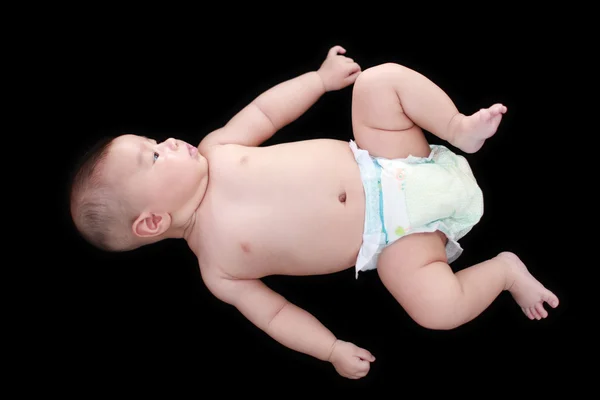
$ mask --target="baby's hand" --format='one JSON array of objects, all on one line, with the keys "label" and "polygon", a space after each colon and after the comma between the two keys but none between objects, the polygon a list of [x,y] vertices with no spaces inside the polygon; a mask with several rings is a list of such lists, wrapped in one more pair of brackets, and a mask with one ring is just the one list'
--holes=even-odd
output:
[{"label": "baby's hand", "polygon": [[335,46],[330,49],[325,60],[317,72],[322,80],[326,91],[339,90],[353,83],[361,72],[361,67],[350,58],[338,54],[345,54],[346,50],[340,46]]},{"label": "baby's hand", "polygon": [[341,376],[352,379],[358,379],[366,376],[370,369],[370,362],[375,361],[375,357],[368,351],[348,342],[337,340],[335,344],[329,360],[333,365],[336,370]]}]

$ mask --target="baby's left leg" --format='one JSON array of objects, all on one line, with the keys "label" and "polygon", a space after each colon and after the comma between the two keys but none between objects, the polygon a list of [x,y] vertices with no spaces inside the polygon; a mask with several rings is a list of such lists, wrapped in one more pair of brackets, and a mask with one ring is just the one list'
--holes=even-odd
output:
[{"label": "baby's left leg", "polygon": [[426,157],[431,152],[421,129],[426,130],[467,153],[474,153],[482,147],[485,141],[494,135],[503,115],[507,110],[505,106],[499,103],[470,115],[460,113],[449,96],[431,80],[414,70],[395,63],[386,63],[366,69],[358,77],[354,84],[352,107],[352,124],[357,146],[369,151],[371,155],[389,158],[403,158],[409,155]]},{"label": "baby's left leg", "polygon": [[548,313],[543,306],[544,301],[554,308],[558,306],[558,298],[531,275],[518,257],[512,253],[504,252],[491,259],[454,273],[448,265],[445,250],[445,237],[440,231],[433,233],[413,234],[402,238],[385,249],[380,256],[377,269],[382,282],[413,320],[422,326],[431,329],[453,329],[470,321],[482,313],[502,291],[509,291],[527,317],[538,320],[547,317]]}]

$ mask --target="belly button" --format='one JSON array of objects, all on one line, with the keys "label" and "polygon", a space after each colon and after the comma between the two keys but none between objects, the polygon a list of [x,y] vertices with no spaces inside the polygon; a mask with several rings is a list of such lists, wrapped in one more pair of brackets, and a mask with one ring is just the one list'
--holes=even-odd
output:
[{"label": "belly button", "polygon": [[250,244],[247,242],[242,242],[241,241],[240,246],[243,252],[247,254],[251,252]]},{"label": "belly button", "polygon": [[344,193],[340,194],[338,198],[340,202],[345,203],[346,199],[346,195],[347,194]]}]

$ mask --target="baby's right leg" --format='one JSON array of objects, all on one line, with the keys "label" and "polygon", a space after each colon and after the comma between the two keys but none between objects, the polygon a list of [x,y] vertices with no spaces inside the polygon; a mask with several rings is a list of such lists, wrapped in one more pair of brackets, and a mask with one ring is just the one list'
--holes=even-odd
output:
[{"label": "baby's right leg", "polygon": [[442,330],[456,328],[474,319],[488,307],[501,292],[509,291],[528,319],[541,319],[547,317],[548,313],[544,308],[544,301],[554,308],[558,306],[558,298],[531,275],[518,257],[512,253],[504,252],[493,258],[454,273],[447,263],[445,251],[445,236],[440,232],[409,235],[400,239],[385,249],[380,256],[377,269],[383,284],[411,317],[423,327]]},{"label": "baby's right leg", "polygon": [[393,63],[387,63],[364,70],[355,81],[353,92],[352,119],[355,138],[358,146],[368,150],[372,155],[390,158],[403,158],[409,153],[415,156],[428,156],[429,149],[423,147],[424,139],[420,127],[445,140],[452,145],[467,153],[473,153],[479,150],[487,139],[494,135],[506,109],[503,104],[495,104],[472,115],[466,116],[459,112],[449,96],[425,76],[409,68]]}]

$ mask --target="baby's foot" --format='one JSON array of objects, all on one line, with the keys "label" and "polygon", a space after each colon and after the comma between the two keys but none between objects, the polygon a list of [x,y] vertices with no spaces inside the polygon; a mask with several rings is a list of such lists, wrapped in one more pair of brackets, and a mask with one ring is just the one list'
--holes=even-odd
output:
[{"label": "baby's foot", "polygon": [[504,252],[497,255],[505,261],[509,267],[509,272],[505,290],[508,290],[519,305],[526,316],[531,320],[535,319],[539,320],[548,316],[548,312],[543,307],[544,302],[548,303],[551,307],[556,308],[559,303],[558,299],[553,293],[548,290],[535,278],[530,273],[525,265],[515,254],[508,252]]},{"label": "baby's foot", "polygon": [[469,116],[465,116],[462,114],[458,114],[451,123],[451,136],[453,139],[452,144],[466,153],[475,153],[481,148],[486,140],[494,135],[501,121],[503,115],[507,110],[506,106],[498,103],[486,109],[482,109],[475,113]]}]

